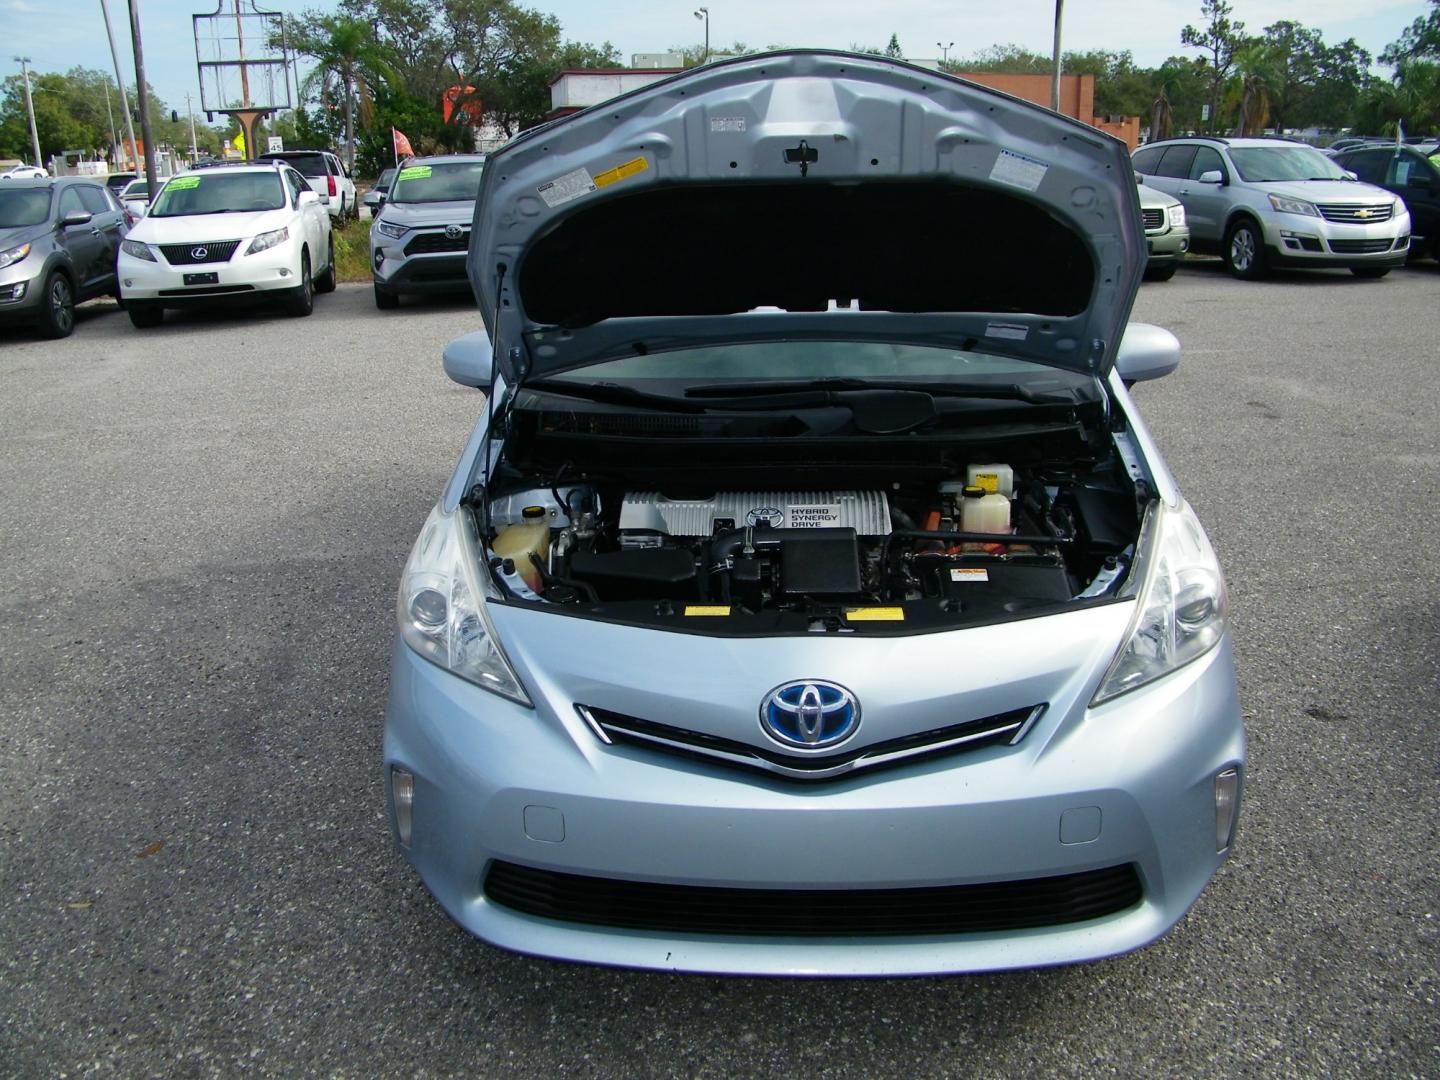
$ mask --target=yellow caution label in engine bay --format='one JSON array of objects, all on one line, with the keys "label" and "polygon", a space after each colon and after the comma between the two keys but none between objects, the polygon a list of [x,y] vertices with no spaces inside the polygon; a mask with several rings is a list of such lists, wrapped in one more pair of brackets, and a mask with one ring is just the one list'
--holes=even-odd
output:
[{"label": "yellow caution label in engine bay", "polygon": [[730,616],[732,607],[722,605],[687,605],[683,612],[685,616]]},{"label": "yellow caution label in engine bay", "polygon": [[846,609],[844,614],[847,621],[905,621],[904,609],[900,607],[870,607],[868,608],[856,608]]},{"label": "yellow caution label in engine bay", "polygon": [[592,182],[596,188],[600,189],[648,170],[649,166],[646,158],[639,157],[594,175]]}]

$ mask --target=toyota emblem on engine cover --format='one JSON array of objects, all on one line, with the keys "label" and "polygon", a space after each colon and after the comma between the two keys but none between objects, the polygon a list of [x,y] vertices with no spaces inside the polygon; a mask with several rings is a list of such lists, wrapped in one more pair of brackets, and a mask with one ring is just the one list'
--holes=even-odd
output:
[{"label": "toyota emblem on engine cover", "polygon": [[854,694],[840,685],[820,680],[800,680],[780,685],[763,698],[760,713],[761,726],[767,736],[786,747],[813,750],[832,746],[851,737],[859,727],[860,708]]}]

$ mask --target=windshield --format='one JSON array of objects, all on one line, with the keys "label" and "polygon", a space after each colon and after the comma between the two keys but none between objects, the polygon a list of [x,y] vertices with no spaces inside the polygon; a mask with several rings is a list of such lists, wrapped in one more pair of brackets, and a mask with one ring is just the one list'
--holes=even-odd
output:
[{"label": "windshield", "polygon": [[395,203],[432,203],[452,201],[472,201],[476,199],[483,164],[480,160],[412,165],[401,169],[397,175],[388,200]]},{"label": "windshield", "polygon": [[550,378],[583,383],[664,380],[694,385],[730,381],[749,385],[823,379],[915,380],[926,384],[935,382],[1022,384],[1032,388],[1092,386],[1093,377],[1008,357],[929,346],[875,342],[799,341],[791,340],[695,348],[621,358],[556,375]]},{"label": "windshield", "polygon": [[161,189],[149,216],[162,218],[204,214],[273,210],[285,207],[286,201],[280,177],[273,171],[233,173],[217,171],[173,178]]},{"label": "windshield", "polygon": [[0,228],[31,226],[44,223],[48,218],[50,202],[50,189],[16,190],[0,189]]},{"label": "windshield", "polygon": [[1243,179],[1248,182],[1260,182],[1328,179],[1341,180],[1346,179],[1344,172],[1332,159],[1309,147],[1260,147],[1238,148],[1231,147],[1230,153],[1233,163]]},{"label": "windshield", "polygon": [[298,153],[291,155],[283,155],[267,156],[265,160],[281,160],[286,162],[306,177],[324,177],[328,175],[325,157],[321,152],[312,153]]},{"label": "windshield", "polygon": [[386,168],[379,176],[374,187],[378,190],[388,190],[393,180],[396,170],[393,168]]},{"label": "windshield", "polygon": [[125,188],[121,197],[143,196],[148,194],[148,181],[134,181]]}]

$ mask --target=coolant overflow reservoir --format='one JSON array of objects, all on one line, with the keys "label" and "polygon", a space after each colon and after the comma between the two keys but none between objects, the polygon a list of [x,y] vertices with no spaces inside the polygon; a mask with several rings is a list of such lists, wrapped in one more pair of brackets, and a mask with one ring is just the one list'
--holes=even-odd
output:
[{"label": "coolant overflow reservoir", "polygon": [[544,517],[544,509],[537,507],[527,507],[524,512],[524,523],[501,526],[491,547],[493,553],[503,559],[512,559],[517,571],[532,591],[539,593],[543,591],[543,584],[539,569],[531,558],[532,553],[543,562],[547,559],[550,542],[550,528]]},{"label": "coolant overflow reservoir", "polygon": [[998,534],[1010,533],[1010,499],[1000,492],[986,492],[977,486],[972,486],[965,489],[961,507],[962,517],[961,528],[964,532]]}]

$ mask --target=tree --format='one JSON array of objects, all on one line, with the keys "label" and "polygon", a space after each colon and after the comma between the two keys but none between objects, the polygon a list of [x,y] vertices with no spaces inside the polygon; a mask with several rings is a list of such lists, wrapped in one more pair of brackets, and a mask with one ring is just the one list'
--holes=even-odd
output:
[{"label": "tree", "polygon": [[897,34],[893,33],[884,51],[884,55],[889,58],[904,60],[904,56]]},{"label": "tree", "polygon": [[1244,23],[1231,19],[1232,7],[1226,0],[1202,0],[1201,11],[1206,23],[1202,29],[1189,24],[1181,31],[1181,42],[1184,46],[1198,49],[1205,53],[1209,68],[1210,117],[1208,130],[1213,132],[1221,129],[1219,113],[1222,94],[1234,70],[1236,50],[1244,44]]},{"label": "tree", "polygon": [[1402,61],[1420,59],[1440,59],[1440,0],[1429,0],[1433,8],[1429,13],[1414,20],[1398,41],[1390,44],[1381,54],[1380,59],[1383,63],[1397,67]]},{"label": "tree", "polygon": [[327,98],[339,99],[343,106],[343,145],[347,165],[353,173],[355,154],[355,123],[358,106],[361,123],[368,123],[373,110],[372,82],[384,77],[385,64],[370,24],[351,16],[308,15],[297,21],[290,34],[290,44],[295,53],[315,59],[315,67],[301,85],[302,100],[318,92],[322,102]]},{"label": "tree", "polygon": [[1362,91],[1354,113],[1354,125],[1357,130],[1383,135],[1398,134],[1398,124],[1411,134],[1440,129],[1440,63],[1421,60],[1400,60],[1397,65],[1395,81],[1389,83],[1377,80]]}]

